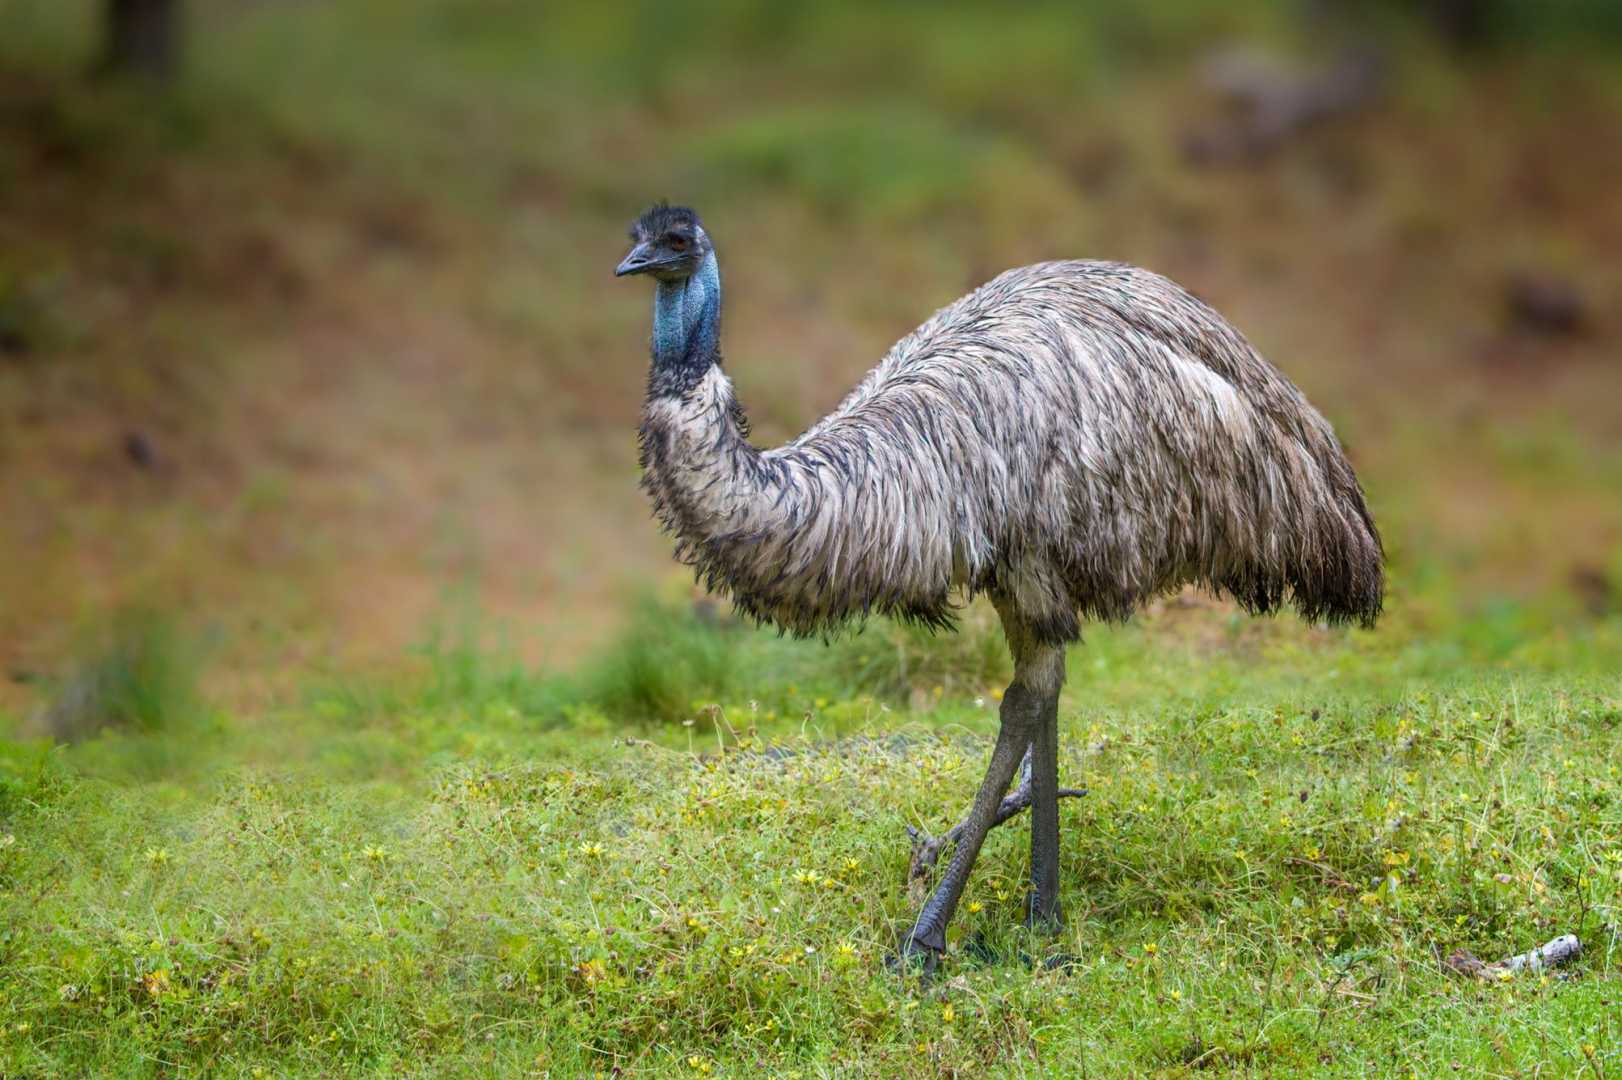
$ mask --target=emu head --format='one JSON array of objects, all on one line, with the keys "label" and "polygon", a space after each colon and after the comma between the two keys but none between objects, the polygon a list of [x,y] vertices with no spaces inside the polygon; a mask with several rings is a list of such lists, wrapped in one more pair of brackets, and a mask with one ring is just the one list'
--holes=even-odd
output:
[{"label": "emu head", "polygon": [[662,281],[678,281],[691,277],[700,267],[712,248],[698,216],[692,209],[660,203],[649,208],[630,226],[629,235],[634,246],[614,271],[616,276],[648,274]]}]

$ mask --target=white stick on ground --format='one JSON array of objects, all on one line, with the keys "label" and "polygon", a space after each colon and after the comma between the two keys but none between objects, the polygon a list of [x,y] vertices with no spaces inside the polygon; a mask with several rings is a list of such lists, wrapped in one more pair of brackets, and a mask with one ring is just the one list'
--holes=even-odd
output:
[{"label": "white stick on ground", "polygon": [[1582,946],[1576,935],[1566,934],[1553,939],[1540,948],[1505,959],[1489,967],[1517,973],[1525,968],[1536,972],[1568,962],[1580,956]]},{"label": "white stick on ground", "polygon": [[1466,951],[1458,949],[1444,960],[1444,966],[1456,973],[1490,979],[1503,978],[1525,971],[1537,973],[1568,963],[1581,955],[1582,946],[1576,935],[1566,934],[1553,939],[1537,949],[1509,957],[1492,964],[1486,964]]}]

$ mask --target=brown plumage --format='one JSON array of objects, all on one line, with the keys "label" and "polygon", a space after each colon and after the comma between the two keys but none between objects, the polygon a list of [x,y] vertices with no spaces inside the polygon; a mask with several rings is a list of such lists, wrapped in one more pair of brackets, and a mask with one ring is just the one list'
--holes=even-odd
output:
[{"label": "brown plumage", "polygon": [[1155,596],[1191,583],[1231,597],[1251,612],[1272,612],[1288,600],[1306,619],[1372,624],[1382,606],[1383,558],[1380,540],[1353,471],[1324,417],[1218,313],[1164,277],[1122,264],[1066,260],[1013,269],[940,311],[900,342],[834,411],[784,447],[760,451],[747,442],[731,385],[719,366],[720,284],[714,249],[692,211],[661,209],[632,228],[638,245],[621,270],[658,276],[652,373],[642,429],[644,483],[683,560],[749,615],[796,633],[821,634],[873,612],[949,626],[955,595],[989,594],[1003,620],[1017,666],[991,768],[944,880],[909,937],[906,948],[936,954],[966,873],[1023,752],[1032,749],[1034,919],[1057,919],[1056,711],[1066,644],[1079,638],[1081,618],[1122,619]]}]

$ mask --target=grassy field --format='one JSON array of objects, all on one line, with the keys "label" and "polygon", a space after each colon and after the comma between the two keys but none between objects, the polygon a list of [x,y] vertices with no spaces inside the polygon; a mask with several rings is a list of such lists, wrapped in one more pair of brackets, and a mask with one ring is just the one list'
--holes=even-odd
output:
[{"label": "grassy field", "polygon": [[[1379,102],[1250,163],[1198,168],[1181,151],[1188,130],[1222,115],[1195,72],[1211,46],[1240,39],[1311,65],[1349,32],[1271,2],[1028,4],[1015,19],[971,5],[534,4],[447,0],[193,4],[188,77],[169,91],[84,82],[95,2],[0,0],[0,608],[0,1076],[1622,1076],[1622,368],[1622,200],[1622,79],[1615,12],[1601,0],[1498,9],[1499,46],[1455,56],[1395,5],[1367,5],[1394,72]],[[958,918],[943,976],[923,987],[884,966],[909,912],[907,827],[949,829],[978,783],[1010,664],[991,613],[976,605],[950,637],[881,624],[824,646],[741,627],[676,574],[634,481],[648,296],[609,282],[629,216],[659,195],[695,203],[719,239],[728,289],[727,358],[762,445],[801,431],[921,317],[1004,267],[1060,255],[1127,259],[1171,274],[1227,312],[1333,419],[1364,481],[1391,554],[1387,614],[1375,631],[1328,632],[1180,595],[1074,649],[1061,714],[1064,780],[1090,793],[1062,803],[1064,934],[1033,940],[1017,929],[1028,854],[1022,818],[992,833]],[[1576,282],[1587,314],[1575,333],[1529,331],[1505,308],[1505,281],[1528,271]],[[1495,983],[1444,974],[1438,959],[1461,947],[1491,961],[1567,932],[1586,946],[1572,968]]]},{"label": "grassy field", "polygon": [[[906,825],[939,833],[961,813],[983,766],[1004,659],[982,613],[933,650],[916,634],[879,628],[826,650],[650,606],[622,641],[577,677],[543,679],[464,647],[438,648],[419,681],[316,686],[305,700],[252,720],[203,711],[179,731],[107,733],[68,749],[16,742],[0,758],[1,1074],[32,1075],[900,1075],[1605,1075],[1622,1069],[1622,785],[1615,752],[1622,715],[1622,618],[1563,633],[1524,610],[1499,609],[1490,623],[1346,634],[1243,621],[1208,605],[1171,605],[1129,628],[1097,631],[1074,655],[1061,717],[1064,779],[1091,792],[1062,804],[1064,933],[1031,941],[1018,927],[1027,851],[1018,823],[993,832],[969,890],[943,975],[924,988],[884,966],[908,911]],[[1437,959],[1460,946],[1491,960],[1570,931],[1587,950],[1573,969],[1490,984],[1444,974]],[[930,687],[933,669],[983,680]],[[1073,961],[1051,971],[1020,960],[1064,955]],[[918,688],[912,707],[893,698],[899,684]]]}]

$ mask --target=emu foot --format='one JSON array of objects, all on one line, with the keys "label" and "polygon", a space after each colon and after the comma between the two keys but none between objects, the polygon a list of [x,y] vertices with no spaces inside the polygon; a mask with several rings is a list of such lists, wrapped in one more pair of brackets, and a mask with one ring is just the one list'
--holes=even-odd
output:
[{"label": "emu foot", "polygon": [[963,944],[964,955],[980,967],[997,967],[1015,961],[1030,970],[1055,971],[1067,973],[1075,969],[1081,962],[1078,956],[1065,952],[1054,953],[1039,960],[1025,949],[1017,948],[1011,953],[998,949],[978,933]]},{"label": "emu foot", "polygon": [[1076,969],[1081,962],[1081,958],[1068,952],[1057,952],[1044,958],[1039,965],[1043,971],[1069,973]]},{"label": "emu foot", "polygon": [[904,936],[896,952],[887,961],[887,966],[898,975],[916,971],[925,982],[934,975],[945,955],[945,931],[937,931],[920,934],[913,930]]}]

